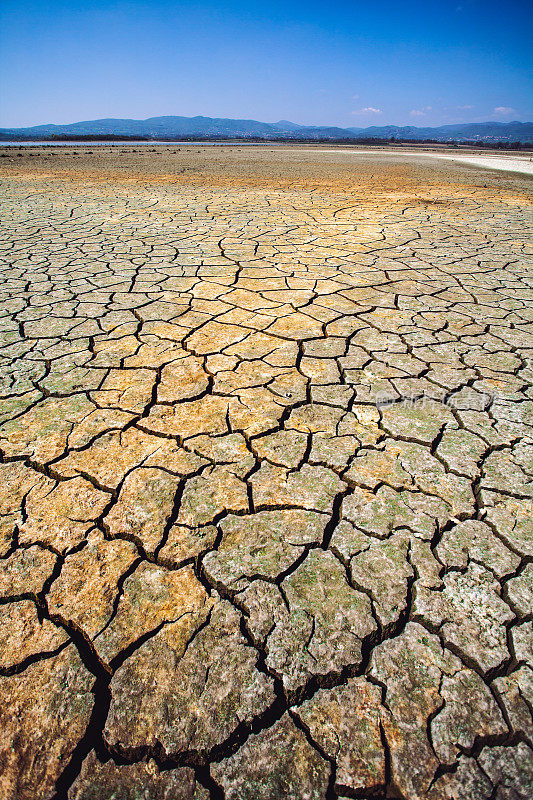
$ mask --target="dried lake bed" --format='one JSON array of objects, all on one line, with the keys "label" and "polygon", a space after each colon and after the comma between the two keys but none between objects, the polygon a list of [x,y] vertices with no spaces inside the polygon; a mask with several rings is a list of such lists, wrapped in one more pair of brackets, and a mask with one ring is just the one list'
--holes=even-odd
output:
[{"label": "dried lake bed", "polygon": [[94,148],[90,145],[1,151],[2,223],[0,590],[0,797],[12,800],[132,800],[331,800],[335,798],[402,798],[406,800],[526,800],[531,796],[533,727],[532,717],[533,441],[531,228],[533,185],[527,174],[500,172],[418,153],[320,151],[318,147],[123,146]]}]

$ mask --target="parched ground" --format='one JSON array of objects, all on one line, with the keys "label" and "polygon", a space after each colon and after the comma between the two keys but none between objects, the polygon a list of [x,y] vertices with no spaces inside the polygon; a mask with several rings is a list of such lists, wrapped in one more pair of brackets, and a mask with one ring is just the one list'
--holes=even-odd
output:
[{"label": "parched ground", "polygon": [[531,205],[527,179],[413,157],[351,156],[302,148],[88,148],[4,152],[0,164],[4,205],[1,247],[0,592],[0,798],[7,800],[331,800],[335,798],[402,798],[406,800],[530,800],[533,729],[532,633],[533,489],[532,293],[526,250]]}]

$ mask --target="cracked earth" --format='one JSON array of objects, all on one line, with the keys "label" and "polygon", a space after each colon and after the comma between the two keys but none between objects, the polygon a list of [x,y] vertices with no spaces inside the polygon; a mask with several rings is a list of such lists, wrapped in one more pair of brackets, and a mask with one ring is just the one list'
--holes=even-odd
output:
[{"label": "cracked earth", "polygon": [[337,798],[403,798],[407,800],[530,800],[533,732],[532,628],[533,494],[532,286],[527,279],[527,223],[531,220],[526,181],[440,164],[423,175],[377,161],[344,181],[294,177],[280,155],[288,180],[227,178],[138,176],[130,181],[53,169],[48,156],[4,169],[1,290],[0,547],[0,796],[9,800],[137,800],[333,800]]}]

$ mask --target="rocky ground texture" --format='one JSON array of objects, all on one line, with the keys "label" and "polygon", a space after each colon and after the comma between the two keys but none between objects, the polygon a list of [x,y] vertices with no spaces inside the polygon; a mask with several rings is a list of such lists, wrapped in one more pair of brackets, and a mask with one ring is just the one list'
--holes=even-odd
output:
[{"label": "rocky ground texture", "polygon": [[9,800],[322,800],[387,797],[408,800],[528,800],[532,793],[533,393],[533,295],[526,254],[528,207],[525,190],[484,186],[478,179],[411,181],[405,170],[390,177],[377,165],[347,185],[203,183],[69,179],[45,171],[7,172],[1,245],[0,562],[0,797]]}]

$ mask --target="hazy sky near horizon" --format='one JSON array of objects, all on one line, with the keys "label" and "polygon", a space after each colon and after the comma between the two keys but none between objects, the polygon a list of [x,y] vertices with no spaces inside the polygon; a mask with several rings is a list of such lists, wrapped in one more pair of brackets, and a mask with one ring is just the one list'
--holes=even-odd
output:
[{"label": "hazy sky near horizon", "polygon": [[389,124],[439,125],[454,122],[497,120],[533,120],[533,6],[530,0],[474,0],[381,2],[293,0],[216,0],[173,2],[162,0],[87,0],[83,3],[66,0],[3,0],[0,16],[0,127],[72,122],[107,117],[132,118],[171,115],[249,118],[270,122],[285,119],[304,124],[356,127]]}]

